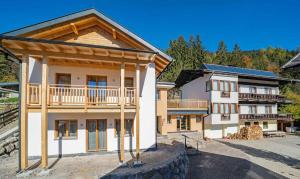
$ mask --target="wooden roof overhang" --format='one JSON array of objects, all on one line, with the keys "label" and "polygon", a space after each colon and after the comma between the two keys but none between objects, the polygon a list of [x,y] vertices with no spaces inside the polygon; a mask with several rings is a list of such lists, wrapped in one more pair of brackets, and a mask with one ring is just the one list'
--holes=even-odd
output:
[{"label": "wooden roof overhang", "polygon": [[11,36],[0,36],[2,46],[9,50],[17,56],[25,54],[36,57],[40,58],[46,55],[53,62],[57,62],[62,60],[72,62],[76,61],[80,61],[83,63],[112,63],[117,64],[123,62],[129,64],[134,64],[138,63],[142,65],[147,64],[151,62],[155,62],[156,70],[157,74],[162,72],[166,65],[165,63],[160,61],[156,58],[157,52],[145,50],[132,49],[128,48],[124,48],[105,46],[86,44],[66,42],[60,41],[41,39],[28,38]]}]

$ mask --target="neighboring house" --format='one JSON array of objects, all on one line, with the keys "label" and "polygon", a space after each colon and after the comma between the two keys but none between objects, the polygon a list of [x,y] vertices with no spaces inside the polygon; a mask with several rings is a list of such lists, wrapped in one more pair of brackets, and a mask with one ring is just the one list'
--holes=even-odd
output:
[{"label": "neighboring house", "polygon": [[94,9],[90,9],[33,25],[2,34],[1,38],[2,46],[22,59],[21,100],[21,168],[25,169],[28,165],[28,156],[41,156],[42,167],[46,168],[48,164],[48,156],[65,155],[101,151],[120,151],[120,162],[124,161],[124,150],[136,150],[138,160],[140,149],[145,149],[155,146],[156,140],[156,111],[155,106],[156,84],[156,78],[168,64],[171,59],[170,57]]},{"label": "neighboring house", "polygon": [[0,83],[0,99],[3,98],[11,98],[18,97],[19,83],[17,82],[4,82]]},{"label": "neighboring house", "polygon": [[281,67],[281,68],[285,69],[298,68],[300,67],[300,53],[297,54],[297,55]]},{"label": "neighboring house", "polygon": [[279,103],[284,103],[285,101],[284,97],[279,94],[279,83],[282,79],[272,72],[218,65],[208,64],[204,64],[200,70],[190,70],[181,72],[176,81],[176,86],[179,87],[182,93],[182,99],[205,99],[209,101],[210,111],[208,116],[204,118],[204,129],[205,137],[212,138],[221,138],[237,132],[242,126],[258,125],[262,127],[263,131],[274,131],[278,130],[277,122],[281,123],[279,129],[283,130],[283,123],[292,121],[291,115],[278,114],[277,109]]},{"label": "neighboring house", "polygon": [[175,83],[159,82],[157,84],[157,126],[157,130],[160,134],[165,135],[169,133],[180,132],[203,132],[203,126],[204,118],[208,113],[208,103],[207,99],[192,99],[176,98],[174,99],[170,97],[172,95],[168,95],[168,91],[174,87]]}]

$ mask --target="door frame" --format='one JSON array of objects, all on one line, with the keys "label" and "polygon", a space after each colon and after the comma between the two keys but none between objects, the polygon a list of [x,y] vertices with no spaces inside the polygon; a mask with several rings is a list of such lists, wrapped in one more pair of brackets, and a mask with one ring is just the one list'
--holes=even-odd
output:
[{"label": "door frame", "polygon": [[[103,151],[107,151],[107,145],[108,137],[107,133],[108,125],[107,119],[86,119],[86,152],[92,152]],[[96,121],[96,141],[95,139],[96,143],[96,150],[89,150],[88,145],[89,145],[88,136],[88,122],[91,121]],[[105,146],[106,145],[105,149],[100,149],[99,146],[99,121],[102,121],[100,120],[104,120],[106,125],[105,128],[106,126],[105,134],[106,132],[106,142]]]},{"label": "door frame", "polygon": [[[176,117],[176,130],[179,132],[184,131],[191,131],[191,125],[190,127],[191,123],[191,116],[189,115],[179,115],[177,116]],[[185,120],[186,126],[185,124],[186,128],[187,129],[182,129],[182,127],[181,123],[184,118],[185,117],[186,117]],[[189,122],[189,125],[190,129],[188,130],[187,127]],[[179,123],[179,130],[178,127],[178,121]],[[181,118],[179,119],[179,121],[177,117]]]},{"label": "door frame", "polygon": [[[89,79],[92,77],[96,77],[96,84],[95,89],[98,89],[99,85],[98,87],[99,78],[105,78],[106,84],[105,89],[107,89],[108,85],[107,80],[107,76],[103,75],[86,75],[86,86],[88,86]],[[95,94],[96,96],[97,101],[98,99],[98,92],[96,92]],[[89,97],[88,98],[89,100]]]}]

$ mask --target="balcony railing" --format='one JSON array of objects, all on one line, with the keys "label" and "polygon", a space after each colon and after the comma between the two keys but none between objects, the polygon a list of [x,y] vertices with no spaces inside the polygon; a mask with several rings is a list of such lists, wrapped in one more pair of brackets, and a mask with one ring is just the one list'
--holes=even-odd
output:
[{"label": "balcony railing", "polygon": [[292,115],[290,114],[240,114],[239,117],[240,119],[245,120],[286,120],[290,121],[293,120]]},{"label": "balcony railing", "polygon": [[[49,106],[66,106],[70,105],[99,106],[120,105],[121,101],[121,92],[120,87],[107,86],[105,87],[99,87],[79,85],[58,85],[52,84],[48,85],[47,92],[48,97],[47,102]],[[29,105],[41,105],[41,84],[28,84],[28,90],[27,101]],[[125,88],[124,95],[125,105],[135,105],[136,100],[135,93],[135,88]]]},{"label": "balcony railing", "polygon": [[221,121],[226,121],[230,120],[230,114],[221,114]]},{"label": "balcony railing", "polygon": [[285,97],[280,95],[268,94],[263,94],[247,93],[239,93],[239,100],[242,101],[261,101],[278,102],[283,102],[285,101]]},{"label": "balcony railing", "polygon": [[169,108],[186,109],[204,109],[208,108],[208,102],[207,100],[195,99],[169,99],[167,102],[167,107]]}]

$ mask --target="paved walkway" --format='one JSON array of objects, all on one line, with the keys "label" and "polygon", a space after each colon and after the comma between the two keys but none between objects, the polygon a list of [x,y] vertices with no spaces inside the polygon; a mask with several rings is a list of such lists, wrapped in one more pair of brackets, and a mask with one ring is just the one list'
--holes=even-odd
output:
[{"label": "paved walkway", "polygon": [[285,138],[280,138],[264,139],[255,141],[225,140],[219,140],[208,142],[205,148],[200,149],[202,154],[198,155],[190,156],[190,170],[188,178],[193,178],[196,176],[200,178],[265,178],[300,178],[300,137],[296,136],[288,136]]}]

